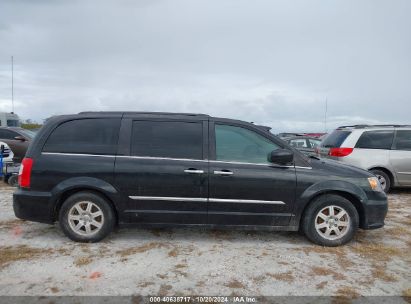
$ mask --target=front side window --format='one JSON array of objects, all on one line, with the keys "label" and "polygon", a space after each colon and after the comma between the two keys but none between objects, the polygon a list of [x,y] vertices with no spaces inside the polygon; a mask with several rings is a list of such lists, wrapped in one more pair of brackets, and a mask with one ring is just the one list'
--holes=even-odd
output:
[{"label": "front side window", "polygon": [[393,131],[365,131],[360,137],[355,147],[355,148],[374,149],[391,149],[394,133]]},{"label": "front side window", "polygon": [[131,143],[131,155],[138,156],[175,158],[186,159],[203,159],[203,141],[202,122],[161,121],[134,121],[133,125]]},{"label": "front side window", "polygon": [[20,125],[20,124],[19,120],[11,119],[13,120],[7,120],[7,126],[10,127],[19,127]]},{"label": "front side window", "polygon": [[411,130],[400,130],[398,131],[397,132],[395,142],[395,149],[398,150],[406,150],[410,151],[411,149]]},{"label": "front side window", "polygon": [[233,161],[249,163],[268,163],[268,156],[272,151],[281,148],[279,146],[263,136],[255,132],[242,127],[216,124],[215,126],[216,150],[216,160],[221,161]]},{"label": "front side window", "polygon": [[43,150],[45,152],[71,153],[84,154],[109,154],[111,155],[116,154],[118,138],[120,123],[120,119],[116,119],[106,118],[102,119],[83,119],[68,121],[58,126],[51,134],[47,140]]}]

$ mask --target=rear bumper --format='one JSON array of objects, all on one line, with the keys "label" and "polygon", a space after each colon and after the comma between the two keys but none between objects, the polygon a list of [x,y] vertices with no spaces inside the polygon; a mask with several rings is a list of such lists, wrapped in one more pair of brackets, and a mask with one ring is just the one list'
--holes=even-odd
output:
[{"label": "rear bumper", "polygon": [[384,226],[384,221],[388,211],[388,202],[385,193],[374,192],[371,196],[373,197],[363,204],[364,211],[364,215],[363,220],[359,228],[366,229],[375,229],[380,228]]},{"label": "rear bumper", "polygon": [[26,220],[50,224],[54,222],[54,205],[51,199],[51,195],[49,192],[45,192],[27,191],[21,189],[17,189],[13,195],[13,207],[16,217]]}]

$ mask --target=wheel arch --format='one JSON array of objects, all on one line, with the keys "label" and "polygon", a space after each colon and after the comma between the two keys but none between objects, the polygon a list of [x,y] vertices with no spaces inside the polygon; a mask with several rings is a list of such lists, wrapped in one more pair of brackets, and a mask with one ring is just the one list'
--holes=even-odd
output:
[{"label": "wheel arch", "polygon": [[299,220],[298,222],[300,226],[306,211],[311,204],[312,203],[317,199],[322,196],[333,194],[334,195],[338,195],[346,199],[352,203],[356,209],[358,213],[359,216],[360,226],[361,227],[365,221],[365,211],[363,206],[359,198],[355,195],[351,193],[345,191],[335,190],[331,190],[327,191],[323,191],[325,192],[318,193],[312,197],[304,207]]},{"label": "wheel arch", "polygon": [[360,228],[365,221],[365,212],[363,202],[367,202],[368,198],[366,194],[360,187],[353,183],[348,181],[338,180],[329,180],[331,181],[326,181],[315,184],[306,189],[300,196],[296,204],[294,223],[290,223],[300,227],[301,222],[306,211],[309,205],[316,199],[321,196],[330,194],[339,195],[350,201],[354,206],[358,212],[360,223]]},{"label": "wheel arch", "polygon": [[58,218],[58,214],[60,210],[62,205],[67,198],[76,193],[83,192],[91,192],[96,194],[106,199],[113,209],[117,224],[119,220],[119,212],[117,204],[115,203],[119,197],[118,191],[111,185],[104,181],[98,179],[92,178],[74,178],[65,181],[55,187],[52,191],[52,198],[54,202],[53,219],[55,222]]}]

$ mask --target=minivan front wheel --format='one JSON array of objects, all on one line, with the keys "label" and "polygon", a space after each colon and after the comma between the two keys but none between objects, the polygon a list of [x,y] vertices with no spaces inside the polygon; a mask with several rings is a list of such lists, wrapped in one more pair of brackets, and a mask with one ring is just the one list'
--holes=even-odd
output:
[{"label": "minivan front wheel", "polygon": [[98,242],[108,235],[113,230],[115,223],[115,218],[114,213],[110,205],[104,197],[92,192],[78,192],[66,199],[61,208],[59,214],[59,220],[61,228],[67,237],[78,242]]},{"label": "minivan front wheel", "polygon": [[338,195],[330,194],[318,197],[312,202],[310,204],[304,214],[302,221],[302,228],[308,239],[317,244],[325,246],[338,246],[349,242],[353,237],[358,227],[359,222],[359,218],[357,210],[350,201]]}]

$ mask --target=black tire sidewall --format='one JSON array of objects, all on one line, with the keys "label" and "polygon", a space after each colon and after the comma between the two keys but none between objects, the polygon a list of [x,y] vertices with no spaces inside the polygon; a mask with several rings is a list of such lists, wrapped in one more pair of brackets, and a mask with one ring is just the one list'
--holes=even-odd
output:
[{"label": "black tire sidewall", "polygon": [[[79,242],[97,242],[101,240],[107,236],[113,230],[115,223],[115,216],[112,208],[105,198],[100,195],[93,192],[80,192],[75,194],[74,194],[65,200],[59,212],[59,223],[62,230],[67,237],[74,241]],[[80,235],[73,231],[70,226],[68,220],[68,214],[70,209],[80,201],[90,201],[97,205],[102,211],[104,216],[104,222],[102,228],[96,234],[89,236]]]},{"label": "black tire sidewall", "polygon": [[378,175],[380,175],[384,177],[386,181],[386,188],[384,190],[385,193],[388,193],[390,191],[391,187],[391,180],[389,176],[386,172],[382,171],[383,170],[373,169],[375,170],[370,170],[370,172],[377,176]]},{"label": "black tire sidewall", "polygon": [[[338,195],[328,194],[330,195],[324,195],[317,198],[312,202],[310,204],[303,215],[302,228],[304,232],[308,239],[315,243],[319,245],[332,247],[342,245],[347,243],[351,241],[357,230],[359,225],[359,218],[358,213],[354,205],[350,201],[343,197]],[[350,223],[349,230],[342,238],[335,240],[329,240],[322,237],[317,231],[315,227],[315,219],[320,210],[331,205],[338,206],[342,208],[347,212],[350,217]]]}]

